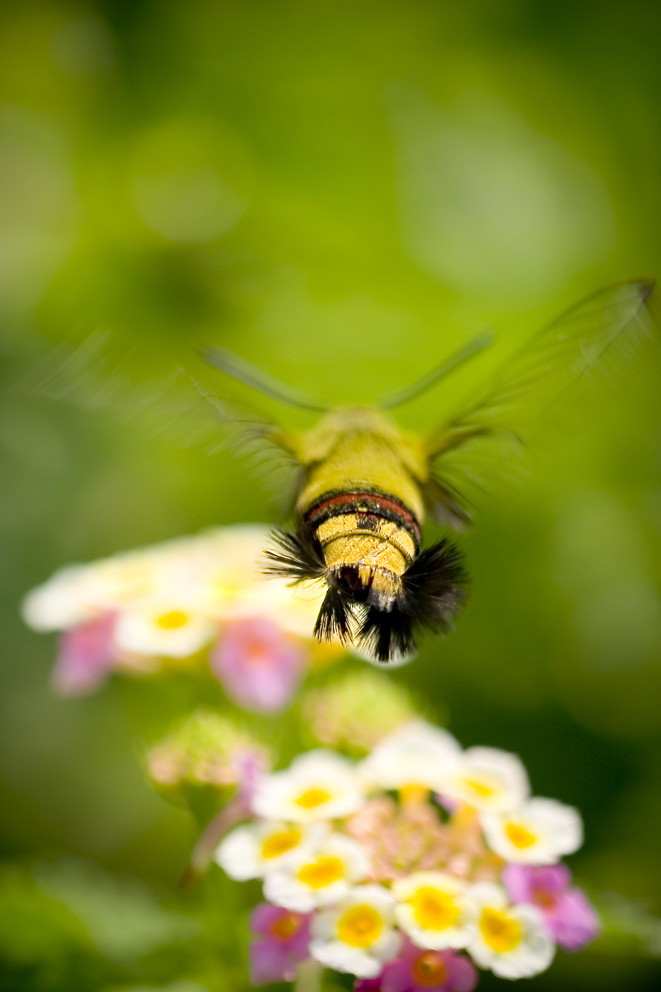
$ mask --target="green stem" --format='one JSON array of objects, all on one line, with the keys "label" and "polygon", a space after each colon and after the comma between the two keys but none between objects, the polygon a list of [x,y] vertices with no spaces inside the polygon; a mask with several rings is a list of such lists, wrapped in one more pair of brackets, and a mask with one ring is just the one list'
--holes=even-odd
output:
[{"label": "green stem", "polygon": [[208,867],[216,847],[227,832],[246,815],[246,803],[242,796],[237,796],[220,811],[207,825],[196,844],[181,881],[182,887],[186,888],[195,883]]},{"label": "green stem", "polygon": [[299,964],[297,968],[296,977],[293,988],[293,992],[320,992],[323,969],[321,964],[313,958],[309,958]]}]

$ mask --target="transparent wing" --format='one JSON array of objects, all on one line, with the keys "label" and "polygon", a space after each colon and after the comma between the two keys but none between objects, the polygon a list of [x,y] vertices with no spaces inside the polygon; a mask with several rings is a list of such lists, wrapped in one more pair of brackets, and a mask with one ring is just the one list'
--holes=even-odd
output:
[{"label": "transparent wing", "polygon": [[436,474],[428,486],[427,499],[437,519],[458,527],[471,518],[466,494],[491,487],[497,479],[519,471],[517,456],[558,432],[566,431],[597,397],[602,387],[612,381],[637,354],[642,343],[652,337],[652,323],[648,303],[655,284],[651,279],[624,281],[596,292],[561,314],[514,354],[466,404],[464,408],[427,438],[427,449]]},{"label": "transparent wing", "polygon": [[128,429],[135,427],[149,437],[163,436],[180,447],[196,447],[211,455],[229,447],[247,458],[249,467],[265,478],[273,469],[277,469],[279,492],[295,473],[293,436],[280,428],[277,423],[243,400],[239,403],[230,396],[219,395],[208,384],[209,374],[221,379],[191,352],[190,366],[199,365],[194,374],[170,355],[157,348],[131,346],[119,338],[104,332],[95,332],[77,345],[62,345],[52,351],[34,367],[18,388],[44,397],[108,416]]}]

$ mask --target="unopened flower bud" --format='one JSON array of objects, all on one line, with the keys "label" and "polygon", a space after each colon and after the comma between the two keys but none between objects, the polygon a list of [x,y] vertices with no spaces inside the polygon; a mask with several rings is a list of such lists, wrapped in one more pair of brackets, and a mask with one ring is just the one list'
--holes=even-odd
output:
[{"label": "unopened flower bud", "polygon": [[147,771],[154,785],[169,798],[179,802],[187,797],[190,789],[208,789],[229,795],[235,791],[252,789],[256,778],[270,767],[271,757],[269,750],[235,721],[209,710],[197,710],[170,735],[150,749],[146,755]]},{"label": "unopened flower bud", "polygon": [[369,670],[352,672],[321,688],[310,690],[304,695],[302,707],[303,720],[316,742],[337,748],[357,757],[369,751],[389,733],[417,716],[410,694],[405,688],[377,672]]}]

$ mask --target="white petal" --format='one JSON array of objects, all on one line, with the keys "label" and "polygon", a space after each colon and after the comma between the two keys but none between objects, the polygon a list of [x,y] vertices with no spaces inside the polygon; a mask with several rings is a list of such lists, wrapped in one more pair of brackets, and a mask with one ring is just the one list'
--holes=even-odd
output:
[{"label": "white petal", "polygon": [[382,966],[382,961],[362,949],[351,947],[338,940],[327,943],[319,941],[313,939],[310,944],[310,952],[312,956],[326,966],[340,972],[348,973],[360,978],[374,978],[380,973]]},{"label": "white petal", "polygon": [[[302,755],[294,761],[289,769],[264,777],[259,784],[253,802],[253,809],[258,815],[302,822],[307,822],[320,819],[334,819],[348,815],[358,809],[363,800],[363,794],[358,784],[353,765],[333,752],[320,749]],[[302,807],[297,801],[302,794],[311,789],[320,789],[328,793],[329,799],[311,808]]]},{"label": "white petal", "polygon": [[223,839],[215,852],[214,859],[223,869],[228,876],[238,881],[242,881],[258,877],[261,873],[260,866],[260,859],[258,855],[259,843],[256,829],[253,824],[236,828]]},{"label": "white petal", "polygon": [[[493,851],[510,862],[537,865],[554,864],[563,856],[574,852],[581,846],[583,838],[582,820],[577,810],[551,799],[533,798],[512,811],[504,812],[496,811],[482,813],[481,821],[487,842]],[[510,824],[519,825],[536,839],[524,847],[515,844],[509,835]]]},{"label": "white petal", "polygon": [[23,601],[21,609],[23,618],[26,624],[38,631],[65,630],[82,623],[99,614],[99,610],[90,594],[94,576],[89,565],[73,565],[60,570],[44,584],[28,592]]},{"label": "white petal", "polygon": [[504,887],[496,883],[486,882],[481,882],[470,887],[467,894],[479,911],[486,906],[493,906],[494,908],[501,909],[508,905],[508,898]]},{"label": "white petal", "polygon": [[402,944],[402,940],[401,935],[394,930],[390,929],[383,932],[382,934],[372,946],[371,951],[374,956],[383,964],[394,959],[399,952]]},{"label": "white petal", "polygon": [[[183,604],[163,603],[154,602],[120,612],[115,629],[115,641],[120,649],[141,655],[162,655],[167,657],[184,658],[196,653],[212,641],[217,631],[216,624],[209,618],[191,613]],[[172,612],[183,612],[187,618],[181,626],[167,629],[159,625],[159,617]]]},{"label": "white petal", "polygon": [[313,938],[321,942],[327,942],[334,938],[340,914],[337,910],[331,911],[327,910],[316,914],[312,919],[311,924],[311,933]]},{"label": "white petal", "polygon": [[421,720],[417,720],[406,724],[384,738],[359,767],[358,772],[360,778],[367,788],[397,789],[410,785],[418,785],[437,790],[443,782],[448,769],[460,753],[459,745],[452,735]]},{"label": "white petal", "polygon": [[316,893],[309,887],[304,885],[290,872],[284,869],[271,872],[265,877],[263,890],[266,901],[296,912],[307,913],[314,909],[317,904]]},{"label": "white petal", "polygon": [[397,900],[405,901],[411,898],[420,887],[425,886],[436,887],[446,892],[459,894],[466,891],[466,885],[453,876],[439,871],[418,871],[405,878],[396,880],[393,884],[392,890]]},{"label": "white petal", "polygon": [[529,795],[530,787],[526,769],[517,755],[494,748],[482,747],[473,747],[466,750],[455,762],[445,779],[439,791],[443,794],[460,799],[471,804],[480,809],[510,809],[516,807]]}]

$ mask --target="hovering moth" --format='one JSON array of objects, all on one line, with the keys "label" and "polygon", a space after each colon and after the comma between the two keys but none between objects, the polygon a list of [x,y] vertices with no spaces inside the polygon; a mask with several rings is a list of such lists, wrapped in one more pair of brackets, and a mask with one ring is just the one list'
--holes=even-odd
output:
[{"label": "hovering moth", "polygon": [[[52,361],[39,390],[59,399],[72,395],[87,406],[113,406],[123,417],[151,412],[156,433],[180,424],[196,431],[195,441],[216,450],[219,440],[235,437],[245,449],[284,453],[297,469],[292,525],[275,530],[271,547],[265,549],[265,571],[300,583],[312,579],[326,587],[314,632],[318,640],[340,639],[379,664],[396,664],[414,655],[421,631],[447,634],[466,604],[469,582],[460,551],[447,537],[426,547],[423,539],[427,520],[458,532],[472,523],[472,493],[489,490],[520,454],[547,437],[557,418],[589,398],[592,388],[620,373],[652,330],[649,303],[655,283],[650,278],[620,282],[590,295],[541,329],[482,382],[472,387],[459,407],[425,433],[414,433],[399,427],[390,412],[430,388],[442,390],[444,380],[492,343],[484,332],[408,388],[374,405],[333,409],[300,396],[219,347],[206,350],[203,358],[228,376],[267,396],[317,415],[317,423],[306,431],[292,431],[217,396],[182,368],[155,381],[152,391],[127,387],[126,355],[109,364],[105,340],[92,338],[58,365]],[[152,367],[155,356],[150,354],[144,364]],[[204,409],[203,428],[197,415]]]},{"label": "hovering moth", "polygon": [[473,519],[465,488],[490,480],[513,450],[529,445],[556,405],[563,408],[585,393],[601,373],[616,372],[651,327],[647,304],[654,287],[653,280],[631,280],[603,289],[575,305],[532,337],[451,416],[425,434],[415,434],[400,428],[388,412],[441,381],[491,343],[484,333],[409,388],[375,406],[331,409],[298,397],[222,349],[208,349],[203,357],[223,372],[279,400],[322,415],[316,425],[306,432],[286,431],[273,424],[262,424],[258,431],[263,440],[287,453],[300,470],[292,526],[276,530],[272,547],[265,549],[266,571],[297,583],[313,579],[327,588],[314,631],[320,641],[336,638],[355,646],[381,665],[403,661],[414,654],[421,630],[447,634],[466,603],[469,581],[457,546],[446,538],[425,548],[423,538],[426,518],[458,531]]}]

